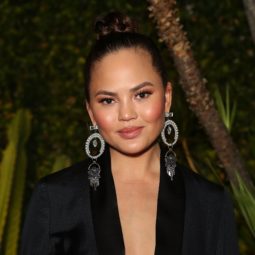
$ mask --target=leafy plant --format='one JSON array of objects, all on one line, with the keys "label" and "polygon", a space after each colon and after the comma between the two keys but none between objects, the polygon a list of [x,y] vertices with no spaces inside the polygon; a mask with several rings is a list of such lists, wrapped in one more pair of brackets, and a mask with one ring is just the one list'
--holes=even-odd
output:
[{"label": "leafy plant", "polygon": [[227,86],[226,89],[225,95],[225,99],[224,101],[221,94],[217,86],[217,88],[215,91],[215,100],[218,110],[223,121],[228,130],[231,131],[236,113],[236,103],[235,101],[231,107],[230,99],[229,86]]},{"label": "leafy plant", "polygon": [[[255,194],[254,190],[250,190],[240,176],[236,172],[237,180],[237,186],[231,183],[233,191],[235,197],[241,212],[253,236],[255,237]],[[227,85],[226,90],[225,104],[222,97],[218,89],[216,89],[215,94],[216,104],[223,121],[228,130],[231,130],[236,112],[236,102],[234,102],[232,108],[230,102],[230,97],[229,88]]]},{"label": "leafy plant", "polygon": [[64,168],[70,166],[71,164],[71,159],[66,155],[62,155],[58,156],[55,160],[52,170],[52,173]]},{"label": "leafy plant", "polygon": [[233,192],[237,202],[248,226],[254,238],[255,238],[255,194],[254,190],[249,190],[245,183],[239,175],[237,173],[237,179],[238,183],[236,186],[232,185]]},{"label": "leafy plant", "polygon": [[[26,171],[27,159],[25,146],[30,134],[31,120],[30,111],[23,109],[18,110],[10,124],[8,130],[8,145],[4,151],[0,169],[0,241],[1,245],[4,249],[6,255],[15,255],[17,251],[18,240],[19,236],[21,215],[22,210],[24,187],[25,187]],[[3,245],[3,235],[5,232],[5,242]]]}]

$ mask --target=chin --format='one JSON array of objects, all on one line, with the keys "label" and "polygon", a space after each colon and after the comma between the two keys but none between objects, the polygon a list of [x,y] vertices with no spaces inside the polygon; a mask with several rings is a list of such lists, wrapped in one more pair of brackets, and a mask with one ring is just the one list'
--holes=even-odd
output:
[{"label": "chin", "polygon": [[117,151],[122,154],[129,156],[134,157],[138,156],[142,154],[148,150],[155,145],[156,145],[156,141],[148,144],[136,143],[131,144],[127,143],[122,145],[121,147],[120,143],[118,146],[112,146],[110,145],[111,148]]}]

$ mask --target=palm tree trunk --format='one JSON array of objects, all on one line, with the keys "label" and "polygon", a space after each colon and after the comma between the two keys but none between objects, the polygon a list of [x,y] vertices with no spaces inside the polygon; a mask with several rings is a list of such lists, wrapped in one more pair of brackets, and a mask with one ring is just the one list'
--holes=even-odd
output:
[{"label": "palm tree trunk", "polygon": [[246,14],[248,21],[251,33],[254,44],[255,44],[255,0],[243,0],[244,5],[246,13]]},{"label": "palm tree trunk", "polygon": [[245,165],[238,151],[238,150],[217,111],[213,100],[205,85],[205,81],[202,77],[197,64],[193,56],[190,44],[180,23],[175,0],[149,0],[149,6],[150,16],[154,19],[157,25],[160,39],[166,43],[173,57],[175,65],[179,74],[182,88],[185,93],[187,102],[188,102],[191,109],[196,115],[201,124],[204,128],[208,136],[210,141],[217,153],[217,154],[225,169],[229,179],[233,184],[237,184],[236,179],[236,173],[238,173],[249,186],[252,186],[251,178],[245,168]]}]

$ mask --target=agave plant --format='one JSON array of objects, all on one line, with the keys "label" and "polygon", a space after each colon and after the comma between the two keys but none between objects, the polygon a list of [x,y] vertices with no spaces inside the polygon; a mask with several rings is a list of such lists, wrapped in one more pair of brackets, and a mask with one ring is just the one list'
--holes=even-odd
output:
[{"label": "agave plant", "polygon": [[237,174],[238,185],[232,185],[232,189],[237,202],[242,213],[251,232],[255,239],[255,192],[254,190],[250,190],[240,176]]},{"label": "agave plant", "polygon": [[[231,184],[233,193],[237,202],[241,212],[254,237],[255,237],[255,190],[250,190],[246,184],[238,174],[236,171],[237,183],[235,186],[232,182]],[[236,105],[235,101],[232,106],[232,108],[230,103],[229,86],[226,89],[226,94],[225,103],[218,89],[215,91],[215,95],[216,103],[222,119],[225,125],[228,129],[230,131],[233,124],[236,111]]]},{"label": "agave plant", "polygon": [[226,127],[229,131],[231,131],[236,113],[236,102],[233,102],[233,104],[231,107],[230,98],[229,86],[226,87],[225,98],[225,104],[218,88],[216,89],[214,94],[215,98],[216,105],[220,115]]},{"label": "agave plant", "polygon": [[[31,115],[29,111],[24,109],[19,109],[15,115],[8,128],[8,144],[3,153],[3,158],[0,167],[0,241],[1,247],[4,247],[4,254],[9,255],[14,255],[17,253],[19,233],[23,199],[24,188],[25,186],[27,158],[26,157],[26,143],[30,134],[31,120]],[[3,236],[5,236],[5,243],[3,243]]]}]

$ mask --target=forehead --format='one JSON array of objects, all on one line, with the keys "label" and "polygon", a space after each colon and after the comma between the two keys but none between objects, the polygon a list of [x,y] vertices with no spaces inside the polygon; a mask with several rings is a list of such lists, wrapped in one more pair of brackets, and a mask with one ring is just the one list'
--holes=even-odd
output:
[{"label": "forehead", "polygon": [[125,48],[117,51],[112,52],[108,54],[94,64],[91,74],[91,89],[96,88],[107,87],[111,87],[132,86],[139,84],[145,81],[148,81],[154,84],[161,84],[162,82],[160,76],[155,68],[152,63],[152,59],[149,53],[143,49],[137,48]]},{"label": "forehead", "polygon": [[106,70],[110,67],[121,67],[121,65],[128,67],[132,64],[136,63],[140,64],[142,62],[145,67],[145,65],[148,67],[152,67],[152,59],[150,54],[145,50],[140,48],[134,47],[130,48],[122,48],[118,50],[109,53],[102,57],[100,60],[96,61],[93,67],[94,71],[96,69],[106,69]]}]

